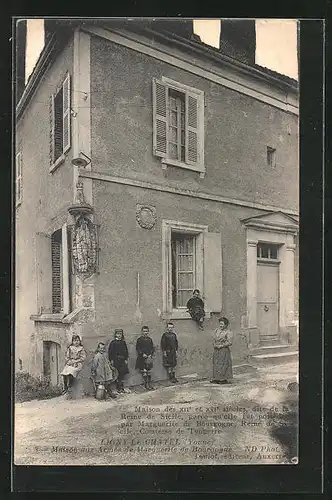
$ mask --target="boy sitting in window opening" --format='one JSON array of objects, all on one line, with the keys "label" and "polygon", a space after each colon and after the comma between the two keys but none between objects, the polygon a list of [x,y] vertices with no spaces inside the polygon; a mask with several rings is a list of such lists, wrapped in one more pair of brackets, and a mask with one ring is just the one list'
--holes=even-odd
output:
[{"label": "boy sitting in window opening", "polygon": [[200,291],[196,288],[193,292],[193,297],[190,298],[187,303],[187,308],[189,313],[191,317],[197,324],[200,329],[203,330],[203,323],[205,315],[204,304],[204,303],[200,295]]}]

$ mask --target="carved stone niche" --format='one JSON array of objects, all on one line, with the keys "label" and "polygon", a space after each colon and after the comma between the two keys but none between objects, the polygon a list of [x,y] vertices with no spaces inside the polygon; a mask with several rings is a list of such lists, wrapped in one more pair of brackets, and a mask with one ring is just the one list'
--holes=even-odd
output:
[{"label": "carved stone niche", "polygon": [[155,226],[156,220],[156,208],[152,206],[144,205],[137,204],[136,209],[136,219],[141,228],[147,229],[151,229]]}]

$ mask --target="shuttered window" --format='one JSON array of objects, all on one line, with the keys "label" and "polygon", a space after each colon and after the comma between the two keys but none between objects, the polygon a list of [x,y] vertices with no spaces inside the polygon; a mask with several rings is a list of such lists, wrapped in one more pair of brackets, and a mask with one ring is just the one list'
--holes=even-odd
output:
[{"label": "shuttered window", "polygon": [[16,156],[15,168],[16,172],[16,183],[15,181],[16,189],[16,206],[18,206],[22,201],[23,186],[22,183],[22,154],[20,151]]},{"label": "shuttered window", "polygon": [[52,166],[63,155],[70,149],[71,141],[71,118],[70,109],[71,105],[70,76],[71,75],[67,74],[62,84],[55,94],[52,95],[50,101],[50,119],[51,123],[50,128],[50,162]]},{"label": "shuttered window", "polygon": [[52,313],[60,313],[63,309],[63,297],[62,288],[63,276],[62,253],[62,231],[58,230],[52,234],[51,241],[52,265]]},{"label": "shuttered window", "polygon": [[204,94],[201,90],[196,90],[176,82],[172,82],[166,78],[162,80],[153,79],[153,150],[155,155],[164,159],[165,162],[174,165],[190,168],[204,173]]}]

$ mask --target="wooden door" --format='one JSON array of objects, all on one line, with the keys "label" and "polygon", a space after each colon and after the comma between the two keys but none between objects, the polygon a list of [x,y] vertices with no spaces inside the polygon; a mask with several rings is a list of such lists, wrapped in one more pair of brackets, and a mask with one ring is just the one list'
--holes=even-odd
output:
[{"label": "wooden door", "polygon": [[279,332],[279,265],[275,264],[258,262],[257,267],[257,325],[260,331],[260,343],[266,343],[278,340]]}]

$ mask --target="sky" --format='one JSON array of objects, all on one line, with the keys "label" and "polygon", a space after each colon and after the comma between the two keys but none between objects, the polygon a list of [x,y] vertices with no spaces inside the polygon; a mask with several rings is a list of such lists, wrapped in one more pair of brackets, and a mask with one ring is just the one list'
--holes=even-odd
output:
[{"label": "sky", "polygon": [[[298,79],[297,51],[297,21],[290,19],[256,19],[256,63],[262,66],[273,70],[295,79]],[[44,41],[43,19],[29,19],[27,22],[27,45],[26,68],[26,79],[29,77],[43,47]],[[200,36],[202,41],[215,47],[219,47],[220,19],[199,19],[194,21],[194,32]]]}]

